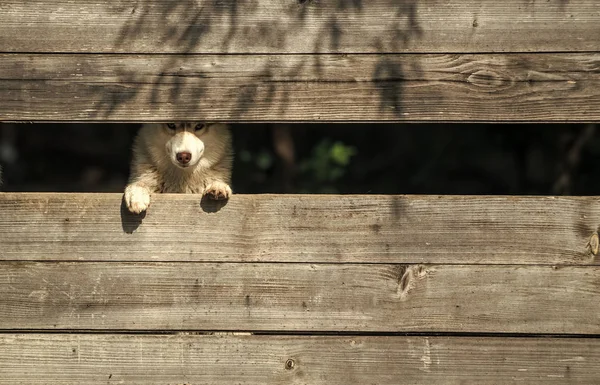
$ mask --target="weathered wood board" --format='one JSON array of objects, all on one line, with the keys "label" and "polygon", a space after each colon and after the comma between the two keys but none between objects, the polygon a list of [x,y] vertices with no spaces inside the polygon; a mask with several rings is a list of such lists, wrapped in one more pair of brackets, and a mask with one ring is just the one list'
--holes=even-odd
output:
[{"label": "weathered wood board", "polygon": [[495,1],[455,0],[412,0],[264,1],[156,0],[126,1],[6,0],[0,6],[0,121],[169,121],[173,120],[272,121],[304,122],[308,121],[417,122],[423,121],[518,122],[581,122],[600,121],[600,39],[600,10],[596,0],[528,2],[520,0]]},{"label": "weathered wood board", "polygon": [[596,197],[403,196],[353,195],[235,195],[221,208],[209,202],[202,202],[199,196],[155,194],[147,214],[141,217],[131,215],[122,206],[122,194],[0,193],[0,260],[43,261],[145,261],[354,263],[517,264],[574,265],[598,265],[600,261],[589,244],[600,224],[600,200]]},{"label": "weathered wood board", "polygon": [[[600,275],[599,254],[600,203],[599,198],[382,196],[235,196],[222,207],[185,195],[154,195],[149,213],[139,218],[124,211],[120,194],[0,194],[0,384],[228,384],[365,384],[430,383],[443,384],[564,383],[596,384],[600,375]],[[168,121],[181,119],[239,121],[342,121],[579,122],[600,121],[600,4],[595,0],[566,1],[384,0],[291,1],[179,0],[5,0],[0,3],[0,121]],[[258,332],[265,335],[231,335],[223,332]]]},{"label": "weathered wood board", "polygon": [[333,385],[364,384],[411,384],[416,383],[492,385],[520,382],[531,384],[597,384],[600,367],[600,339],[562,338],[400,337],[354,336],[323,337],[291,336],[103,335],[27,334],[1,334],[0,339],[0,384],[117,384],[121,383],[150,385],[179,384],[322,384]]},{"label": "weathered wood board", "polygon": [[334,1],[274,0],[248,1],[226,0],[76,0],[3,0],[0,4],[0,52],[175,53],[309,53],[496,52],[553,52],[598,51],[600,47],[600,10],[597,0],[550,0],[546,1],[518,0],[338,0]]},{"label": "weathered wood board", "polygon": [[202,330],[302,332],[306,331],[393,332],[596,334],[600,331],[600,267],[586,267],[441,265],[327,264],[288,263],[284,264],[172,263],[41,263],[10,262],[0,264],[0,329],[117,330]]},{"label": "weathered wood board", "polygon": [[600,53],[577,54],[347,55],[103,55],[9,54],[0,55],[0,121],[169,121],[174,120],[249,121],[432,121],[567,122],[600,121]]}]

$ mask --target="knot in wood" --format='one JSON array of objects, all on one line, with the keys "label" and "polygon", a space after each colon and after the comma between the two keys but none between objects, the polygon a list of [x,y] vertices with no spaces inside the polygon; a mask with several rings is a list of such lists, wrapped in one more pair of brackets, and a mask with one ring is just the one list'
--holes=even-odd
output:
[{"label": "knot in wood", "polygon": [[286,370],[290,370],[294,368],[295,367],[295,363],[293,359],[288,359],[285,363],[285,368]]},{"label": "knot in wood", "polygon": [[489,70],[490,69],[483,69],[474,72],[468,76],[467,81],[472,84],[478,87],[483,88],[488,90],[486,91],[499,91],[507,88],[512,85],[511,79],[507,78],[501,73]]}]

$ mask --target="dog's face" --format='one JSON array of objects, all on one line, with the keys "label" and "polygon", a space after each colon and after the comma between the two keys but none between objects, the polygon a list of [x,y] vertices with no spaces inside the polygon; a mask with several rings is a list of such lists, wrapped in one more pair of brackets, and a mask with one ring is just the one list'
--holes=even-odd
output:
[{"label": "dog's face", "polygon": [[193,167],[199,162],[203,155],[205,150],[205,144],[202,139],[207,134],[210,129],[210,124],[199,122],[187,122],[183,123],[166,123],[161,125],[164,133],[168,139],[165,144],[166,151],[172,163],[178,167],[183,168]]},{"label": "dog's face", "polygon": [[154,164],[161,168],[174,166],[180,170],[191,171],[200,168],[210,168],[225,156],[229,156],[231,149],[231,139],[229,125],[222,123],[188,122],[179,122],[177,123],[152,123],[144,124],[139,133],[137,140],[142,147],[146,148]]}]

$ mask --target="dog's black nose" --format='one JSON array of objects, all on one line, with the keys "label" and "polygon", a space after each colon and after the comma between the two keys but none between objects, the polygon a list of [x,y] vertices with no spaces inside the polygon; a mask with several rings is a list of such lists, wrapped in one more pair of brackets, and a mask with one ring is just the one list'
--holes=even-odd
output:
[{"label": "dog's black nose", "polygon": [[180,152],[176,154],[176,158],[178,162],[184,165],[189,163],[191,161],[192,155],[191,153],[187,152]]}]

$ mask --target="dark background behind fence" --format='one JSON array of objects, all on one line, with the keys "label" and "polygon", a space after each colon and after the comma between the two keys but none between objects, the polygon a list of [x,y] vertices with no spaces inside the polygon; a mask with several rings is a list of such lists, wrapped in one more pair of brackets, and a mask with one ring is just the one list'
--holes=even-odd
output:
[{"label": "dark background behind fence", "polygon": [[[598,195],[600,186],[595,167],[600,159],[600,138],[593,125],[569,124],[544,125],[432,124],[247,124],[233,125],[235,156],[233,186],[236,193],[282,193],[487,194],[521,194]],[[113,192],[122,191],[128,178],[131,144],[139,125],[131,124],[0,124],[0,163],[4,168],[4,191]]]}]

